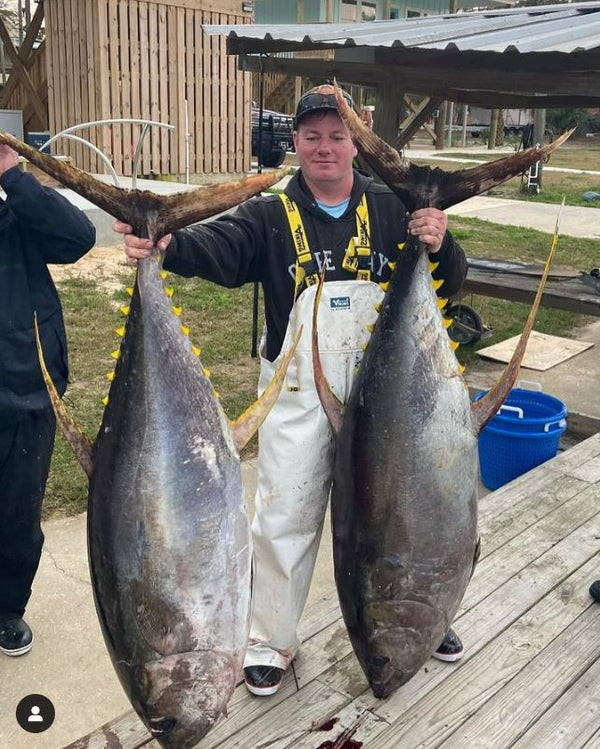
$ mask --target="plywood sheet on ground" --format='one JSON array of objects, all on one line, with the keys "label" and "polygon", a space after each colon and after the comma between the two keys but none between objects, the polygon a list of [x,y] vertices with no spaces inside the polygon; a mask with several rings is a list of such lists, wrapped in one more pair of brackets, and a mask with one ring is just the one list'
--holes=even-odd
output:
[{"label": "plywood sheet on ground", "polygon": [[[532,331],[521,366],[539,371],[544,371],[571,358],[593,346],[593,342],[578,341]],[[479,350],[475,353],[482,357],[506,363],[510,360],[521,335],[517,336]]]}]

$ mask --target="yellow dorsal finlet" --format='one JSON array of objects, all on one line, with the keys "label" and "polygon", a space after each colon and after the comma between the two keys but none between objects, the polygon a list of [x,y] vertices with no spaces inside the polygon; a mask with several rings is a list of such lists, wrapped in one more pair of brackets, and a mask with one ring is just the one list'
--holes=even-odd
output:
[{"label": "yellow dorsal finlet", "polygon": [[387,292],[389,288],[390,283],[389,281],[387,282],[383,282],[379,283],[380,288],[385,292]]},{"label": "yellow dorsal finlet", "polygon": [[388,262],[388,266],[392,272],[393,271],[394,271],[397,266],[397,262],[393,261],[389,261],[391,262]]},{"label": "yellow dorsal finlet", "polygon": [[435,262],[429,261],[428,264],[428,268],[431,273],[432,273],[437,269],[439,265],[439,261]]},{"label": "yellow dorsal finlet", "polygon": [[405,249],[407,242],[405,241],[406,242],[398,243],[397,248],[399,251],[403,251]]},{"label": "yellow dorsal finlet", "polygon": [[173,314],[174,314],[178,317],[180,317],[182,313],[182,307],[180,306],[173,306],[172,309]]},{"label": "yellow dorsal finlet", "polygon": [[102,398],[101,401],[104,406],[107,406],[109,402],[109,398],[108,395]]},{"label": "yellow dorsal finlet", "polygon": [[451,318],[447,318],[443,317],[442,321],[444,326],[446,329],[450,328],[453,323],[453,319]]},{"label": "yellow dorsal finlet", "polygon": [[458,343],[460,342],[450,340],[450,346],[453,351],[456,351],[460,344]]},{"label": "yellow dorsal finlet", "polygon": [[120,358],[121,354],[120,349],[117,349],[111,353],[111,357],[116,360],[117,360]]},{"label": "yellow dorsal finlet", "polygon": [[437,303],[437,305],[440,310],[444,308],[447,304],[449,299],[445,298],[438,298]]},{"label": "yellow dorsal finlet", "polygon": [[115,377],[115,374],[113,370],[112,372],[108,372],[106,375],[106,379],[110,382],[114,381]]},{"label": "yellow dorsal finlet", "polygon": [[125,316],[129,315],[130,311],[130,306],[128,305],[124,306],[123,305],[120,309],[120,312]]},{"label": "yellow dorsal finlet", "polygon": [[120,327],[115,329],[115,333],[120,337],[124,337],[125,333],[125,327],[123,326]]},{"label": "yellow dorsal finlet", "polygon": [[173,286],[169,286],[164,288],[165,293],[167,297],[172,298],[172,297],[174,293],[174,288]]},{"label": "yellow dorsal finlet", "polygon": [[435,291],[439,290],[442,285],[443,285],[444,281],[443,279],[432,279],[433,287]]}]

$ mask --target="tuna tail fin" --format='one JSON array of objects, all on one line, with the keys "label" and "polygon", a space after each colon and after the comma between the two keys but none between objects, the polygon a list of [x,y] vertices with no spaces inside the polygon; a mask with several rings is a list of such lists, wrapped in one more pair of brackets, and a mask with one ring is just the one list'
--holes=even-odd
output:
[{"label": "tuna tail fin", "polygon": [[550,251],[536,295],[523,331],[513,354],[500,379],[483,398],[473,403],[471,411],[473,424],[477,435],[495,414],[508,395],[515,382],[526,348],[529,337],[541,300],[544,288],[555,252],[558,241],[559,224],[561,212],[565,202],[564,197],[558,213]]},{"label": "tuna tail fin", "polygon": [[313,305],[312,354],[314,379],[317,392],[323,408],[328,419],[336,435],[340,432],[343,421],[345,409],[344,405],[333,392],[324,374],[319,354],[318,339],[318,310],[322,293],[325,276],[325,272],[323,270]]},{"label": "tuna tail fin", "polygon": [[129,190],[106,184],[84,172],[38,151],[7,133],[0,133],[0,143],[9,146],[45,172],[121,221],[131,225],[138,236],[148,236],[155,241],[170,232],[224,211],[246,200],[273,185],[287,173],[285,169],[254,175],[235,181],[168,196],[158,195],[149,191]]},{"label": "tuna tail fin", "polygon": [[296,336],[291,347],[286,354],[268,386],[259,398],[237,419],[230,423],[236,448],[240,451],[248,442],[264,421],[278,397],[284,382],[286,373],[302,334],[302,326]]},{"label": "tuna tail fin", "polygon": [[41,343],[36,313],[34,313],[34,325],[39,362],[52,406],[61,430],[76,457],[86,473],[90,478],[93,467],[93,462],[92,458],[93,446],[89,439],[79,429],[65,407],[63,402],[58,393],[46,366]]},{"label": "tuna tail fin", "polygon": [[567,140],[574,130],[566,132],[554,141],[539,148],[531,148],[511,156],[474,167],[453,172],[447,172],[441,169],[415,165],[402,158],[398,152],[369,129],[347,104],[337,87],[336,94],[340,114],[348,127],[355,143],[367,163],[400,198],[411,212],[418,208],[432,206],[442,210],[483,192],[525,171],[533,164],[543,159]]}]

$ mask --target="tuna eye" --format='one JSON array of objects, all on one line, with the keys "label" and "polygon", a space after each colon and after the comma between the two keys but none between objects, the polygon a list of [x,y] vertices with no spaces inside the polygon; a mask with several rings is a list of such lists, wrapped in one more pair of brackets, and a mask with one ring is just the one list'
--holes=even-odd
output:
[{"label": "tuna eye", "polygon": [[175,718],[169,717],[164,717],[162,718],[155,718],[150,720],[151,733],[156,736],[162,735],[170,731],[175,726],[176,722]]},{"label": "tuna eye", "polygon": [[382,669],[390,662],[390,658],[385,656],[379,655],[374,655],[370,660],[372,667],[378,669]]}]

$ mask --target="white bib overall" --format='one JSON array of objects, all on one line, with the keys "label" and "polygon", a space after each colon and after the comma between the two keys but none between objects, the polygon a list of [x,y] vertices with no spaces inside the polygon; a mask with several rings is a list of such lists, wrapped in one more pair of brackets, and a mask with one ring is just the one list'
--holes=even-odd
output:
[{"label": "white bib overall", "polygon": [[[309,286],[298,297],[291,312],[282,351],[287,352],[298,329],[303,325],[303,332],[280,395],[259,432],[258,485],[255,503],[256,512],[252,526],[254,549],[254,576],[253,611],[249,647],[243,667],[266,664],[286,669],[300,645],[296,632],[309,590],[323,525],[332,478],[334,450],[334,436],[318,397],[314,383],[312,360],[312,317],[316,286]],[[340,400],[347,402],[357,366],[370,336],[367,326],[373,324],[378,316],[375,306],[381,302],[384,293],[377,283],[369,281],[348,280],[325,283],[318,315],[319,349],[325,375],[333,391]],[[273,363],[262,358],[259,388],[261,394],[281,361],[281,354]]]}]

